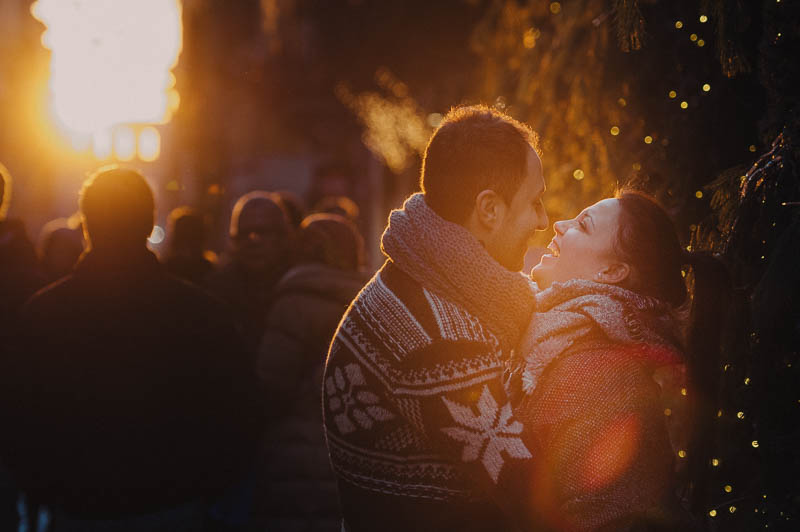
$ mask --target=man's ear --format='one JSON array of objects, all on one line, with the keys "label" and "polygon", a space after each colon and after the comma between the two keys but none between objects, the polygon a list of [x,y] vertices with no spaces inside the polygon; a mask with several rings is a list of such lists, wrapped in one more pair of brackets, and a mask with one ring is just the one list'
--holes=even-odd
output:
[{"label": "man's ear", "polygon": [[627,263],[621,262],[616,262],[608,265],[596,274],[594,280],[601,283],[610,284],[620,284],[628,278],[630,274],[630,267]]},{"label": "man's ear", "polygon": [[500,196],[494,191],[490,189],[482,190],[476,197],[475,202],[475,216],[476,220],[484,229],[493,230],[497,228],[501,222],[505,213],[506,205]]}]

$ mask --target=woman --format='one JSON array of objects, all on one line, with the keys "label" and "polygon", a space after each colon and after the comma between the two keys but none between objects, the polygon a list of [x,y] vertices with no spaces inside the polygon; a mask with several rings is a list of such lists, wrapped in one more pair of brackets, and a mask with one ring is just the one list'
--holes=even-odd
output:
[{"label": "woman", "polygon": [[[707,378],[718,357],[718,313],[711,305],[725,302],[712,296],[728,277],[715,259],[683,251],[669,217],[654,200],[640,193],[626,192],[590,206],[573,219],[555,223],[550,249],[531,273],[540,290],[536,295],[537,309],[519,347],[509,363],[509,385],[515,412],[537,443],[540,458],[535,480],[537,497],[533,505],[553,529],[562,530],[686,529],[676,494],[676,460],[689,462],[690,474],[704,464],[701,433],[680,424],[685,419],[707,419],[712,385]],[[682,266],[691,265],[696,288],[693,299],[688,297]],[[689,433],[697,444],[686,447]]]}]

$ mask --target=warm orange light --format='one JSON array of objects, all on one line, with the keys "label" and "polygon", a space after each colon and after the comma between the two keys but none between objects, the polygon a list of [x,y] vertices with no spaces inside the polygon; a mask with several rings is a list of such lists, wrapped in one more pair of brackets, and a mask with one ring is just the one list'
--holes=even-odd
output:
[{"label": "warm orange light", "polygon": [[59,0],[39,0],[31,6],[31,13],[46,26],[41,43],[52,51],[50,88],[52,109],[59,123],[72,134],[89,137],[124,123],[163,123],[169,120],[178,100],[174,87],[175,79],[170,71],[176,64],[182,47],[181,0],[138,0],[134,2],[109,2],[105,0],[84,0],[78,3]]},{"label": "warm orange light", "polygon": [[157,129],[151,126],[143,128],[139,135],[138,144],[138,154],[140,160],[148,162],[156,160],[160,153],[160,135]]},{"label": "warm orange light", "polygon": [[625,473],[637,455],[641,437],[641,422],[635,414],[626,414],[616,419],[595,436],[585,458],[580,480],[584,489],[591,492],[600,490],[617,480]]}]

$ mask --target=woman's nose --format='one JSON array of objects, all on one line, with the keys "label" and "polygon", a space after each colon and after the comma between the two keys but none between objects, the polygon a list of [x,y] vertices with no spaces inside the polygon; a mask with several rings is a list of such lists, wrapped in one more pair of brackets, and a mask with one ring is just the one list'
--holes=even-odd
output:
[{"label": "woman's nose", "polygon": [[567,221],[561,220],[559,221],[558,221],[553,224],[554,232],[559,235],[563,235],[567,227]]}]

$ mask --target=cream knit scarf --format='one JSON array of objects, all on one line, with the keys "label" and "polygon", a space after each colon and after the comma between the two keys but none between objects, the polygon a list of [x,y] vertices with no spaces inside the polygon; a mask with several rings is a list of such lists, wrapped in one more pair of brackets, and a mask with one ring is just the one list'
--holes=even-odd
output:
[{"label": "cream knit scarf", "polygon": [[641,343],[665,346],[680,349],[683,337],[681,312],[655,298],[640,295],[617,286],[582,280],[571,280],[564,283],[554,283],[551,287],[536,294],[536,311],[533,315],[511,363],[513,368],[522,369],[521,383],[522,391],[528,394],[532,393],[547,365],[578,341],[583,342],[603,341],[618,344],[632,344]]},{"label": "cream knit scarf", "polygon": [[518,343],[521,335],[530,320],[534,305],[533,283],[520,273],[508,271],[492,258],[477,239],[464,227],[441,218],[426,203],[423,194],[417,193],[407,199],[402,209],[391,212],[388,225],[382,237],[381,248],[384,254],[402,270],[425,288],[455,303],[477,318],[497,337],[504,349],[508,352]]}]

